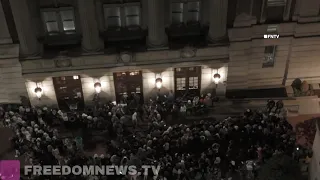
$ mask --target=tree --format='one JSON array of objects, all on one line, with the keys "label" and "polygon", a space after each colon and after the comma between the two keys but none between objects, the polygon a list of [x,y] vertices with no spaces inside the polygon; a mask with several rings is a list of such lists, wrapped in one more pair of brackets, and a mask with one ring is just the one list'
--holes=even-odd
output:
[{"label": "tree", "polygon": [[286,155],[278,155],[273,157],[264,164],[263,164],[258,172],[258,180],[300,180],[302,179],[302,175],[300,169],[299,163],[297,162],[292,158]]}]

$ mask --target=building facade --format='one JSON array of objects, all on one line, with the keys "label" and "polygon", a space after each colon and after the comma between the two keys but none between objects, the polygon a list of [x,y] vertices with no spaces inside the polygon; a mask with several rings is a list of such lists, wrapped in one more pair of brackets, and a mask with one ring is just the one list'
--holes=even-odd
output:
[{"label": "building facade", "polygon": [[[320,29],[319,0],[174,0],[1,0],[0,15],[0,79],[1,83],[0,94],[0,102],[20,102],[20,96],[28,97],[33,105],[55,105],[64,106],[65,101],[77,96],[83,104],[91,103],[96,93],[95,85],[101,85],[100,97],[118,101],[124,94],[137,93],[145,100],[159,93],[174,92],[176,96],[198,95],[207,93],[236,98],[255,96],[287,96],[283,91],[297,77],[319,86],[320,80],[320,71],[317,70],[320,64],[317,58],[320,48]],[[279,35],[279,39],[264,39],[265,35]],[[156,86],[156,81],[160,77],[162,84],[161,88]],[[41,89],[41,99],[38,98],[36,88]],[[218,83],[214,78],[215,73],[220,75]]]}]

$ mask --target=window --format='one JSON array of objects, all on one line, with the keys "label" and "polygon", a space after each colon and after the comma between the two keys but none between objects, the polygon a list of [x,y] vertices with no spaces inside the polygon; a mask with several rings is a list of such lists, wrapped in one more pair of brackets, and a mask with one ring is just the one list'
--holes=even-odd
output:
[{"label": "window", "polygon": [[114,28],[121,27],[121,14],[120,7],[116,7],[112,8],[105,8],[105,18],[107,27]]},{"label": "window", "polygon": [[75,80],[78,80],[79,78],[79,76],[75,75],[77,76],[73,76],[74,81]]},{"label": "window", "polygon": [[189,89],[198,89],[198,77],[189,77]]},{"label": "window", "polygon": [[187,99],[191,97],[198,96],[200,95],[201,74],[201,68],[200,66],[198,67],[187,67],[175,68],[174,78],[175,80],[175,95],[178,99],[180,97],[187,98]]},{"label": "window", "polygon": [[177,90],[186,90],[186,78],[177,78],[176,80],[177,86]]},{"label": "window", "polygon": [[42,10],[42,17],[45,27],[46,30],[49,35],[57,35],[61,33],[69,34],[73,34],[76,32],[75,21],[74,12],[72,8],[57,8],[55,9],[46,9]]},{"label": "window", "polygon": [[183,2],[185,3],[179,2],[175,2],[171,4],[171,18],[172,24],[192,23],[199,22],[200,18],[200,2],[198,1],[191,1],[187,2]]},{"label": "window", "polygon": [[286,5],[286,0],[268,0],[267,2],[266,19],[268,21],[271,23],[274,22],[282,22],[283,20],[284,13]]},{"label": "window", "polygon": [[60,11],[61,21],[62,19],[63,30],[67,32],[74,31],[75,31],[75,29],[74,16],[73,11],[69,10],[62,10],[64,11]]},{"label": "window", "polygon": [[130,76],[134,76],[139,75],[139,71],[133,71],[135,72],[130,72],[129,74]]},{"label": "window", "polygon": [[140,24],[140,7],[138,6],[129,6],[124,8],[125,12],[125,18],[126,26],[129,27],[139,26]]},{"label": "window", "polygon": [[126,4],[108,4],[104,5],[104,9],[105,25],[107,29],[112,28],[128,27],[129,29],[134,28],[136,28],[140,26],[141,11],[140,4],[138,3],[128,3]]},{"label": "window", "polygon": [[268,0],[267,2],[267,6],[269,7],[276,6],[280,7],[278,6],[285,6],[286,4],[286,0]]},{"label": "window", "polygon": [[188,23],[197,22],[199,22],[200,18],[200,2],[190,2],[186,5],[188,5]]},{"label": "window", "polygon": [[274,67],[275,58],[276,46],[266,46],[265,48],[264,57],[262,65],[262,68],[265,68]]},{"label": "window", "polygon": [[272,34],[272,33],[276,34],[277,32],[277,25],[268,25],[267,29],[267,33]]},{"label": "window", "polygon": [[172,23],[175,24],[179,24],[184,22],[183,15],[184,15],[183,10],[184,4],[182,3],[172,3]]}]

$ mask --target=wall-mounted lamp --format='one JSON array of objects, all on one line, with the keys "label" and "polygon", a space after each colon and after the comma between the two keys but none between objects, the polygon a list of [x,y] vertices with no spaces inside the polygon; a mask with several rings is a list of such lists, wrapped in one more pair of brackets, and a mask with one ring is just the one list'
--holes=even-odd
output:
[{"label": "wall-mounted lamp", "polygon": [[101,83],[100,82],[96,82],[94,85],[95,92],[97,93],[97,94],[101,92]]},{"label": "wall-mounted lamp", "polygon": [[42,92],[43,94],[42,89],[43,88],[37,87],[36,87],[34,91],[38,99],[40,99],[42,96]]},{"label": "wall-mounted lamp", "polygon": [[217,74],[214,74],[213,79],[215,83],[215,84],[219,84],[219,83],[221,76],[219,73],[215,73]]},{"label": "wall-mounted lamp", "polygon": [[158,77],[160,78],[157,78],[155,82],[156,88],[160,90],[162,86],[162,78]]}]

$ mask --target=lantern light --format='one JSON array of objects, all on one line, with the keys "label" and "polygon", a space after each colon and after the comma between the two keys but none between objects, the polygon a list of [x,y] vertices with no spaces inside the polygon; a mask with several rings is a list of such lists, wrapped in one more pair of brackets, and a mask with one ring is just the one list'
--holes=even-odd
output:
[{"label": "lantern light", "polygon": [[155,84],[157,89],[161,89],[162,85],[162,78],[158,78],[157,77],[156,82]]},{"label": "lantern light", "polygon": [[35,91],[34,91],[36,95],[39,99],[42,97],[42,89],[39,87],[35,88]]},{"label": "lantern light", "polygon": [[213,77],[215,84],[218,84],[220,80],[221,76],[220,74],[216,73],[216,75],[215,73]]},{"label": "lantern light", "polygon": [[101,91],[101,83],[100,82],[96,82],[94,85],[94,86],[96,93],[100,93]]}]

